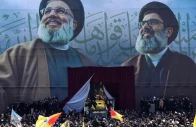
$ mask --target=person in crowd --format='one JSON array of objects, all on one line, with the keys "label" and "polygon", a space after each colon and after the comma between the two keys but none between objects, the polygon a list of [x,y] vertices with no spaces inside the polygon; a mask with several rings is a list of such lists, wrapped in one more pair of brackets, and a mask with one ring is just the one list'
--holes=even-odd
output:
[{"label": "person in crowd", "polygon": [[[143,96],[160,96],[164,97],[173,95],[175,92],[175,95],[192,95],[191,99],[196,98],[196,94],[190,94],[196,90],[195,87],[192,88],[183,86],[195,86],[196,84],[196,77],[195,79],[196,71],[196,65],[192,59],[187,56],[182,54],[175,51],[171,51],[168,45],[174,41],[178,34],[179,29],[179,25],[177,20],[173,12],[168,6],[160,2],[154,1],[150,2],[143,6],[139,13],[139,34],[137,38],[135,48],[140,54],[134,57],[129,59],[122,63],[122,66],[134,66],[135,70],[136,100],[138,106],[138,100]],[[192,102],[196,105],[196,99]],[[139,87],[141,86],[148,86],[146,87]],[[177,86],[179,87],[172,87]]]},{"label": "person in crowd", "polygon": [[[127,109],[123,110],[119,110],[115,109],[117,112],[123,115],[123,123],[118,120],[110,118],[110,116],[106,117],[92,116],[94,117],[84,117],[84,113],[82,112],[75,112],[74,109],[71,113],[71,115],[67,115],[62,112],[61,116],[59,118],[56,122],[54,126],[58,126],[62,125],[65,121],[69,121],[70,126],[74,126],[78,127],[82,126],[82,123],[84,120],[85,126],[96,126],[109,127],[115,126],[126,127],[145,126],[150,127],[167,126],[165,127],[174,126],[190,126],[193,122],[193,120],[195,116],[196,110],[194,109],[195,110],[188,109],[190,110],[183,110],[186,108],[184,107],[179,111],[171,112],[170,110],[158,111],[152,112],[148,114],[145,112],[143,112],[132,110]],[[29,112],[23,114],[22,115],[21,110],[17,111],[17,112],[22,118],[21,122],[23,127],[28,126],[35,126],[36,120],[37,120],[39,115],[48,116],[50,116],[56,113],[61,112],[60,110],[56,111],[48,107],[44,109],[42,108],[37,108],[39,107],[45,102],[49,105],[57,101],[54,97],[50,97],[52,98],[46,98],[43,100],[39,100],[36,107],[32,107],[37,109],[35,111],[34,109],[32,114]],[[27,105],[30,105],[35,102],[21,102],[23,101],[19,102],[20,103],[15,102],[10,105],[6,113],[0,113],[0,125],[3,126],[11,126],[9,122],[11,117],[10,115],[11,113],[10,106],[17,107],[18,104],[24,103],[25,107],[27,107]],[[169,97],[165,98],[165,100],[169,100],[171,99],[175,102],[180,102],[178,103],[172,103],[180,105],[180,103],[187,104],[189,105],[191,102],[187,96],[186,98],[190,101],[184,102],[183,97],[177,97],[179,96],[175,97]],[[145,97],[141,100],[151,103],[153,98]],[[47,110],[50,109],[51,111],[52,112],[47,115],[45,114],[41,114],[46,110]],[[26,110],[30,111],[31,107],[30,107]],[[163,105],[167,107],[167,103]],[[155,98],[159,101],[161,99]],[[177,106],[173,105],[175,106],[173,107],[179,107]]]},{"label": "person in crowd", "polygon": [[96,94],[94,93],[90,98],[90,108],[92,108],[92,105],[96,110],[97,103],[96,102],[97,98],[96,100]]},{"label": "person in crowd", "polygon": [[112,101],[111,102],[108,98],[105,103],[107,112],[107,116],[110,117],[110,109],[114,107],[113,106]]},{"label": "person in crowd", "polygon": [[164,107],[164,103],[163,99],[160,99],[159,104],[159,110],[161,110],[162,111]]},{"label": "person in crowd", "polygon": [[20,100],[27,101],[32,99],[37,100],[52,96],[56,96],[61,101],[68,96],[67,67],[92,66],[96,64],[87,57],[73,48],[69,46],[69,42],[76,38],[82,29],[84,25],[84,19],[85,19],[83,6],[80,0],[41,0],[39,8],[39,15],[41,21],[38,30],[38,38],[30,42],[18,44],[10,48],[6,51],[0,56],[0,103],[1,103],[0,107],[1,111],[9,104],[13,101]]}]

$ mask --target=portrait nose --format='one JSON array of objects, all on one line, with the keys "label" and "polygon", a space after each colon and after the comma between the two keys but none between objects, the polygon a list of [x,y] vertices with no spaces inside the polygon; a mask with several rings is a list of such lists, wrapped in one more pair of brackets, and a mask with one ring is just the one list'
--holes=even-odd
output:
[{"label": "portrait nose", "polygon": [[55,10],[52,10],[48,16],[49,17],[57,17],[57,12],[56,14]]},{"label": "portrait nose", "polygon": [[146,21],[142,27],[143,28],[150,28],[150,27]]},{"label": "portrait nose", "polygon": [[148,25],[147,21],[141,28],[140,31],[140,33],[147,32],[152,28]]}]

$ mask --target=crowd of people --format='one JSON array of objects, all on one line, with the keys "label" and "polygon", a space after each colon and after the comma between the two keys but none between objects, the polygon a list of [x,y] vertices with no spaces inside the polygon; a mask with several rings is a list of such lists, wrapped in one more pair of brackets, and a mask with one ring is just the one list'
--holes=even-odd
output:
[{"label": "crowd of people", "polygon": [[[154,97],[150,98],[142,98],[140,102],[141,102],[141,110],[137,111],[133,110],[115,110],[119,113],[123,115],[123,122],[109,117],[103,118],[105,117],[97,117],[99,116],[91,117],[85,116],[83,112],[79,112],[73,111],[68,114],[63,113],[63,111],[60,107],[60,103],[56,97],[50,97],[52,98],[47,98],[41,101],[33,101],[29,103],[21,101],[22,102],[13,102],[7,109],[5,113],[1,113],[0,120],[0,126],[11,126],[10,122],[11,112],[12,109],[16,111],[22,118],[21,122],[24,127],[30,127],[35,126],[36,121],[39,115],[48,116],[62,111],[61,115],[53,126],[58,127],[66,121],[69,121],[71,127],[82,127],[83,120],[86,127],[142,127],[190,127],[193,122],[196,111],[195,109],[188,107],[192,104],[188,97],[179,97],[159,98]],[[155,107],[155,111],[151,112],[144,110],[145,103],[159,105]],[[161,102],[161,101],[163,101],[163,106]],[[162,108],[159,107],[164,107]]]},{"label": "crowd of people", "polygon": [[190,98],[186,97],[175,97],[171,96],[173,97],[162,98],[158,98],[156,97],[148,98],[150,97],[142,98],[140,101],[140,107],[142,111],[142,112],[146,112],[149,113],[151,111],[169,111],[176,112],[174,111],[181,112],[193,111],[193,106],[191,102]]}]

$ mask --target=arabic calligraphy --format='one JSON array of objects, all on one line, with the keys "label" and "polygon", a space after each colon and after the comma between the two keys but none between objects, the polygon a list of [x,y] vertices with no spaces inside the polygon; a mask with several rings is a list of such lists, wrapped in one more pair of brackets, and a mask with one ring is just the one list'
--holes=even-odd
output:
[{"label": "arabic calligraphy", "polygon": [[[100,65],[107,66],[115,65],[119,65],[125,60],[134,56],[138,54],[134,47],[138,34],[138,14],[139,10],[135,9],[129,10],[123,10],[120,12],[107,12],[103,11],[95,12],[87,12],[84,27],[82,31],[77,38],[76,38],[71,42],[71,46],[77,49],[84,54],[95,61],[98,61]],[[2,53],[8,48],[14,45],[19,43],[31,41],[37,37],[37,32],[39,25],[40,21],[39,16],[36,12],[29,12],[11,11],[9,12],[5,10],[0,16],[0,53]],[[190,12],[186,11],[175,11],[178,13],[175,13],[178,20],[180,26],[178,35],[172,44],[169,45],[170,48],[186,55],[192,58],[193,60],[196,59],[196,48],[195,44],[196,36],[196,16]]]}]

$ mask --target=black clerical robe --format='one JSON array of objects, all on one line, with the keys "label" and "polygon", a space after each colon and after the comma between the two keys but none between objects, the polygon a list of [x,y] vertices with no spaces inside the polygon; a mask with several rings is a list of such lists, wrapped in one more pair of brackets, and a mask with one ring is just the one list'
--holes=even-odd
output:
[{"label": "black clerical robe", "polygon": [[[92,66],[96,64],[87,57],[71,47],[71,52],[73,51],[69,57],[74,57],[70,59],[66,59],[66,57],[60,57],[64,62],[60,63],[60,68],[56,69],[62,69],[63,72],[63,74],[58,73],[54,72],[55,68],[53,63],[55,59],[50,61],[48,58],[53,56],[48,55],[48,52],[41,39],[38,38],[30,42],[22,43],[14,46],[10,48],[1,55],[0,56],[0,104],[0,112],[4,110],[7,105],[14,101],[22,100],[25,101],[38,100],[42,100],[53,95],[53,91],[51,91],[51,87],[56,87],[58,88],[62,80],[66,79],[66,71],[67,70],[63,71],[67,66],[64,60],[68,60],[71,63],[67,65],[74,65],[81,66],[79,65],[86,66]],[[58,79],[63,79],[57,83],[52,82],[56,79],[55,78],[53,74],[58,74]],[[75,60],[79,60],[79,64],[74,63]],[[58,58],[58,51],[53,54],[56,54]],[[75,54],[77,54],[77,59],[75,59]],[[62,87],[66,87],[63,82]],[[69,55],[66,53],[62,55]]]},{"label": "black clerical robe", "polygon": [[45,49],[46,49],[46,53],[48,65],[50,84],[51,97],[52,96],[58,97],[58,100],[61,101],[65,99],[68,95],[68,76],[67,67],[79,67],[83,66],[82,60],[81,59],[78,53],[74,48],[70,47],[66,50],[62,50],[56,49],[47,44],[44,43]]},{"label": "black clerical robe", "polygon": [[195,90],[196,92],[196,66],[193,60],[192,60],[187,56],[184,55],[177,52],[174,52],[169,49],[168,49],[159,62],[156,67],[153,64],[151,60],[147,55],[143,55],[141,54],[129,59],[123,63],[122,62],[122,66],[135,66],[135,90],[136,102],[138,106],[139,99],[143,97],[151,97],[156,96],[161,97],[166,96],[164,97],[171,96],[188,96],[193,99],[192,100],[195,106],[196,104],[196,94],[194,95]]}]

